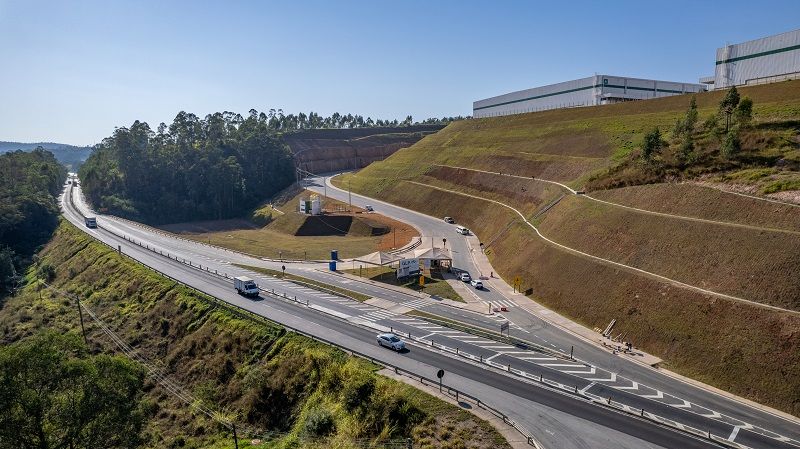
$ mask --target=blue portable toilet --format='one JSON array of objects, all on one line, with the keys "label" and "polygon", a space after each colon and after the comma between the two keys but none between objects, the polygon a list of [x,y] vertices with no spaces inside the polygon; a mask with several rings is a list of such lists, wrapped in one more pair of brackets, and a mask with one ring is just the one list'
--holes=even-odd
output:
[{"label": "blue portable toilet", "polygon": [[331,260],[335,261],[338,260],[338,250],[331,250]]},{"label": "blue portable toilet", "polygon": [[332,271],[336,271],[336,266],[337,262],[334,260],[329,262],[329,270]]}]

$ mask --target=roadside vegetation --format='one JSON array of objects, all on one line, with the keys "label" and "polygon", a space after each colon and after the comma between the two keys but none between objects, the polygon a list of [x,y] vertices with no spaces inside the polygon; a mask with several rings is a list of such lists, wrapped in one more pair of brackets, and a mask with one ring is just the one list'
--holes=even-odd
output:
[{"label": "roadside vegetation", "polygon": [[456,292],[438,272],[434,272],[431,276],[424,276],[424,284],[422,287],[419,282],[419,276],[411,276],[401,279],[397,279],[395,269],[387,267],[365,267],[367,268],[346,269],[342,271],[379,282],[402,287],[419,292],[423,292],[430,295],[461,302],[465,302],[461,296]]},{"label": "roadside vegetation", "polygon": [[[3,345],[13,353],[34,348],[46,341],[42,354],[58,353],[53,363],[96,364],[104,360],[117,361],[132,371],[130,394],[139,417],[125,421],[132,429],[140,421],[143,429],[137,433],[144,447],[233,448],[231,432],[195,409],[200,406],[213,410],[236,422],[241,447],[313,448],[318,447],[379,447],[387,441],[402,442],[409,436],[417,447],[505,448],[509,446],[492,427],[470,414],[407,385],[376,375],[378,367],[344,352],[293,333],[269,321],[245,317],[219,305],[208,297],[163,278],[90,238],[64,221],[26,276],[27,286],[0,309],[0,333]],[[180,385],[192,397],[193,406],[182,401],[149,376],[137,387],[142,371],[116,356],[117,347],[84,312],[88,347],[78,340],[81,328],[75,302],[47,288],[37,289],[42,266],[51,266],[48,284],[77,297],[126,343],[171,381]],[[126,436],[125,429],[115,425],[110,428],[120,433],[95,446],[78,443],[70,447],[135,447],[114,440]],[[40,336],[44,330],[69,335],[65,343],[76,349],[64,352],[47,336]],[[55,380],[58,370],[28,370],[46,382]],[[11,369],[5,355],[0,360],[0,370]],[[101,421],[99,430],[108,430],[112,421]],[[56,400],[41,390],[42,398]],[[3,426],[3,435],[14,430]],[[71,405],[61,412],[72,412]]]},{"label": "roadside vegetation", "polygon": [[361,256],[376,251],[402,247],[419,234],[413,227],[375,213],[369,213],[357,207],[350,208],[347,204],[328,198],[325,202],[326,214],[318,216],[305,215],[298,211],[299,199],[311,197],[312,192],[290,187],[275,198],[274,202],[256,208],[250,220],[230,220],[182,223],[160,226],[161,229],[176,233],[190,239],[268,258],[298,260],[329,260],[331,250],[338,250],[339,257],[346,258]]},{"label": "roadside vegetation", "polygon": [[[507,280],[520,276],[531,298],[590,328],[603,328],[614,318],[625,339],[665,360],[663,367],[796,415],[800,414],[800,340],[798,315],[703,294],[559,248],[543,240],[510,209],[465,194],[498,201],[517,209],[545,235],[559,244],[706,289],[798,311],[800,268],[796,262],[800,216],[799,207],[731,194],[730,190],[791,201],[797,190],[769,191],[794,188],[800,144],[800,80],[739,89],[589,108],[566,109],[458,122],[352,175],[336,176],[334,183],[360,193],[435,216],[451,216],[474,231],[488,247],[487,253],[497,273]],[[637,211],[600,203],[534,178],[560,182],[576,190],[588,188],[590,196],[645,210]],[[722,223],[699,223],[682,217],[716,220]],[[647,214],[647,210],[677,215],[672,217]]]},{"label": "roadside vegetation", "polygon": [[0,155],[0,300],[21,284],[23,275],[38,248],[49,240],[58,223],[59,211],[56,198],[60,193],[66,180],[66,169],[60,165],[51,153],[40,149],[36,149],[30,152],[16,151]]}]

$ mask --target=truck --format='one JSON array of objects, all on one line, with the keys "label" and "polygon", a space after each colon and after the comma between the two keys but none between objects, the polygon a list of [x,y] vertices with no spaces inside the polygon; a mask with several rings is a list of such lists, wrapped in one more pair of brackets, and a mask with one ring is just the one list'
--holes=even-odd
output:
[{"label": "truck", "polygon": [[244,276],[234,277],[234,288],[236,289],[237,293],[241,295],[255,297],[259,296],[259,289],[255,282],[250,278]]},{"label": "truck", "polygon": [[90,217],[85,217],[85,226],[89,228],[97,228],[97,224],[96,217],[94,217],[88,216]]}]

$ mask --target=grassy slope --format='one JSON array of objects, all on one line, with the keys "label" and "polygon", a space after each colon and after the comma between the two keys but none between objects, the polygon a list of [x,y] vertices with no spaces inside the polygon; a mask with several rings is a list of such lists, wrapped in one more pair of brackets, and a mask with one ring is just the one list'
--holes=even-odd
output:
[{"label": "grassy slope", "polygon": [[[796,316],[711,298],[594,262],[544,244],[527,226],[515,225],[491,246],[490,259],[505,279],[520,274],[533,289],[535,299],[591,328],[602,327],[615,317],[629,341],[665,359],[671,369],[795,414],[800,414],[800,319]],[[558,180],[579,188],[593,175],[625,158],[653,124],[669,130],[688,105],[689,97],[672,97],[667,99],[458,122],[385,160],[337,182],[351,181],[354,190],[437,216],[451,215],[477,232],[484,241],[490,241],[515,217],[507,209],[405,182],[415,181],[492,198],[514,205],[529,217],[560,193],[548,186],[507,177],[459,172],[434,165],[445,164]],[[593,205],[570,196],[538,220],[554,240],[682,279],[768,303],[797,307],[799,266],[791,260],[798,243],[795,237],[738,228],[699,224]],[[692,186],[673,191],[669,184],[656,187],[636,187],[642,194],[628,194],[630,203],[703,218],[722,219],[750,225],[792,229],[800,221],[797,208],[780,207],[733,195],[709,193],[707,188]],[[774,134],[786,134],[786,126],[800,118],[800,81],[739,90],[755,101],[755,124],[777,123]],[[715,92],[696,96],[702,120],[714,110],[723,93]],[[777,138],[768,137],[762,141],[764,153]],[[697,192],[698,198],[686,198],[687,194]]]},{"label": "grassy slope", "polygon": [[345,272],[359,276],[365,277],[375,281],[403,287],[416,291],[422,291],[430,295],[434,295],[439,297],[461,302],[465,302],[461,296],[436,272],[433,278],[425,275],[425,283],[422,288],[419,284],[419,278],[415,276],[406,278],[402,280],[397,280],[395,269],[388,267],[368,267],[366,268],[346,269]]},{"label": "grassy slope", "polygon": [[659,212],[748,225],[789,230],[800,232],[800,208],[738,196],[711,188],[688,184],[652,184],[592,192],[593,197],[630,206]]},{"label": "grassy slope", "polygon": [[[276,447],[317,447],[321,444],[348,447],[353,438],[413,437],[416,447],[509,447],[489,425],[412,387],[375,375],[373,365],[327,346],[296,335],[266,321],[251,321],[214,305],[208,298],[172,283],[90,239],[69,224],[62,224],[52,242],[42,251],[40,263],[56,267],[53,284],[78,296],[139,352],[204,402],[239,416],[238,421],[266,430],[284,432]],[[146,394],[152,418],[147,429],[150,447],[233,447],[229,436],[202,415],[194,416],[186,406],[154,384]],[[17,340],[44,328],[66,331],[80,329],[74,305],[44,290],[40,296],[31,286],[17,297],[7,300],[0,312],[0,327],[5,342]],[[302,437],[306,418],[324,408],[333,417],[336,431],[323,443]],[[113,351],[112,344],[91,323],[88,327],[90,343],[97,351]],[[355,408],[347,408],[347,397],[363,398]],[[364,385],[374,385],[372,394],[365,393]]]},{"label": "grassy slope", "polygon": [[[375,251],[389,249],[396,243],[398,247],[405,245],[417,232],[411,227],[385,217],[378,217],[372,214],[368,215],[357,214],[346,236],[298,236],[294,235],[307,220],[318,220],[318,218],[303,215],[296,212],[299,197],[307,196],[309,192],[300,191],[287,195],[285,199],[275,204],[277,212],[272,213],[272,220],[266,226],[255,229],[243,229],[185,234],[187,238],[257,255],[274,258],[281,256],[288,259],[328,259],[333,248],[339,250],[340,257],[347,258],[364,255]],[[398,228],[396,237],[392,232],[379,236],[371,236],[373,228]],[[347,204],[328,199],[325,207],[330,209],[345,208]],[[269,205],[258,211],[263,214],[269,214]],[[360,212],[360,208],[353,209]]]}]

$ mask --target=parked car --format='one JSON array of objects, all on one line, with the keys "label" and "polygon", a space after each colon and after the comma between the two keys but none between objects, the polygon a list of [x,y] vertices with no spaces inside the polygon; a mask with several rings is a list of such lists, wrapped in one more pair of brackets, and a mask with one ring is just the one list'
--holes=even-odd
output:
[{"label": "parked car", "polygon": [[449,224],[451,224],[455,223],[454,219],[452,217],[446,216],[445,218],[444,216],[444,221]]},{"label": "parked car", "polygon": [[483,289],[483,286],[482,281],[475,279],[471,281],[471,285],[476,289],[481,290]]},{"label": "parked car", "polygon": [[460,277],[461,281],[466,282],[470,282],[473,280],[468,272],[462,272],[459,277]]},{"label": "parked car", "polygon": [[368,212],[374,212],[374,210],[372,206],[370,205],[366,205],[364,209]]},{"label": "parked car", "polygon": [[467,228],[463,226],[460,225],[456,227],[457,234],[458,233],[464,235],[468,235],[470,234],[470,230]]},{"label": "parked car", "polygon": [[377,342],[380,346],[389,348],[399,352],[404,349],[405,349],[405,345],[403,341],[393,333],[386,333],[377,335]]}]

